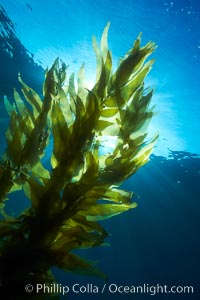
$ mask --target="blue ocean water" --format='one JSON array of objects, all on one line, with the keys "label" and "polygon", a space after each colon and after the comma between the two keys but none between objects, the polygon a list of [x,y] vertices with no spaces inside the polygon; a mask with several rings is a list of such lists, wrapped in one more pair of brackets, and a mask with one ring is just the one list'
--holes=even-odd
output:
[{"label": "blue ocean water", "polygon": [[[91,38],[94,34],[99,41],[103,29],[108,21],[112,22],[109,31],[109,43],[116,65],[119,57],[124,55],[131,46],[138,33],[142,32],[142,44],[150,40],[155,41],[158,47],[153,56],[156,61],[146,83],[155,88],[153,101],[156,105],[157,114],[150,129],[152,133],[159,131],[160,137],[150,162],[124,184],[124,188],[135,191],[138,195],[138,209],[104,222],[107,231],[111,233],[109,240],[111,247],[88,250],[85,255],[94,259],[100,259],[99,267],[109,275],[109,282],[124,286],[129,285],[144,284],[193,285],[196,293],[188,295],[155,295],[159,299],[199,299],[200,264],[199,260],[200,246],[199,238],[200,220],[200,206],[199,202],[200,188],[200,146],[199,129],[200,101],[199,90],[200,68],[200,3],[196,0],[176,0],[172,1],[152,0],[120,0],[116,1],[106,0],[97,0],[17,1],[0,0],[2,7],[0,34],[1,41],[0,50],[0,95],[2,99],[4,94],[12,97],[13,87],[18,87],[17,73],[21,72],[23,78],[32,86],[39,91],[41,87],[44,71],[58,55],[69,65],[70,72],[77,72],[84,61],[88,86],[93,85],[95,74],[95,58],[91,44]],[[64,284],[83,283],[103,284],[97,280],[55,270],[59,282]],[[4,133],[8,123],[8,116],[0,100],[1,152],[4,148]],[[102,300],[105,295],[86,294],[71,294],[70,299],[80,299],[97,297]],[[113,299],[133,299],[133,294],[108,294]],[[149,295],[134,296],[137,300],[154,297]],[[20,209],[20,203],[18,207],[9,207],[14,210]]]}]

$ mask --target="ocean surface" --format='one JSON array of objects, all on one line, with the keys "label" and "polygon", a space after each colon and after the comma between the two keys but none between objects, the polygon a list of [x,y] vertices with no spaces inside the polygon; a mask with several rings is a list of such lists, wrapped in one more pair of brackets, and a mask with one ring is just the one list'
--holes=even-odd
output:
[{"label": "ocean surface", "polygon": [[[20,88],[16,75],[20,72],[24,80],[40,93],[45,70],[58,56],[69,65],[69,73],[78,71],[84,61],[88,88],[95,82],[95,57],[91,43],[92,35],[96,36],[99,42],[104,27],[110,20],[109,43],[116,67],[119,58],[124,55],[131,46],[138,34],[142,31],[142,45],[152,39],[158,46],[153,56],[155,63],[146,81],[146,85],[154,88],[153,104],[156,104],[157,113],[150,127],[150,135],[159,132],[159,139],[149,163],[122,185],[125,189],[134,191],[138,196],[138,207],[134,210],[103,222],[110,235],[108,240],[112,246],[82,251],[84,256],[99,261],[98,266],[109,276],[109,284],[120,286],[128,286],[148,284],[153,285],[159,284],[173,286],[193,285],[194,294],[139,294],[106,292],[106,294],[88,292],[67,294],[63,299],[125,299],[200,299],[200,241],[199,237],[200,225],[200,58],[200,1],[196,0],[115,0],[86,0],[28,1],[0,0],[0,150],[2,154],[5,147],[4,135],[9,119],[3,104],[4,94],[12,100],[13,88]],[[76,283],[83,285],[91,284],[103,287],[103,282],[97,279],[69,273],[54,269],[59,284],[72,286]],[[22,204],[10,200],[9,211],[15,213],[21,210]]]}]

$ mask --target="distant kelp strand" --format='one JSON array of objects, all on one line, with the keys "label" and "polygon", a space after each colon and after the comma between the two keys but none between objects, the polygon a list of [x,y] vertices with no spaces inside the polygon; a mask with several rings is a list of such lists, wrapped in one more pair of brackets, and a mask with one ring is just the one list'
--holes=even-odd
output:
[{"label": "distant kelp strand", "polygon": [[[96,268],[95,263],[84,259],[73,253],[73,249],[82,249],[106,245],[105,240],[107,233],[97,221],[109,218],[136,207],[136,203],[131,201],[133,192],[119,189],[120,184],[134,173],[143,165],[147,163],[158,135],[147,141],[147,130],[149,122],[153,115],[153,110],[149,107],[152,96],[152,90],[144,88],[144,80],[152,66],[153,60],[145,61],[156,48],[154,43],[150,42],[140,48],[140,34],[132,47],[120,62],[116,71],[112,72],[112,56],[107,44],[109,23],[104,30],[99,48],[94,37],[93,46],[96,54],[97,66],[96,82],[91,90],[85,89],[84,76],[84,64],[79,70],[76,86],[73,73],[67,81],[66,74],[66,65],[57,58],[51,68],[47,70],[43,86],[43,99],[19,77],[22,88],[20,93],[15,90],[14,95],[15,102],[11,104],[9,100],[5,97],[5,106],[10,117],[10,124],[6,132],[7,147],[1,161],[0,168],[0,195],[2,220],[0,222],[0,257],[4,265],[2,277],[3,288],[7,288],[11,282],[16,289],[14,299],[27,299],[33,297],[34,293],[23,296],[24,286],[27,282],[32,284],[41,283],[51,283],[55,280],[50,270],[54,266],[77,273],[96,276],[106,279],[106,275]],[[21,189],[30,200],[30,206],[17,217],[11,217],[5,212],[6,204],[10,194]],[[51,169],[46,169],[41,160],[51,137],[53,141],[53,147],[50,159]],[[112,151],[104,155],[100,154],[100,147],[105,138],[116,138]],[[48,299],[54,295],[48,295]]]}]

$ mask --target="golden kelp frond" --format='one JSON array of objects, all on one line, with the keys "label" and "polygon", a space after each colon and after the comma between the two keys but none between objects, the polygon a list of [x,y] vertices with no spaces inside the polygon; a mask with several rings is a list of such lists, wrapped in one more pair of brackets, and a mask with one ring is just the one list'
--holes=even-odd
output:
[{"label": "golden kelp frond", "polygon": [[54,70],[51,69],[46,75],[46,86],[49,86],[48,92],[42,101],[37,93],[25,84],[19,75],[19,80],[22,85],[22,93],[30,105],[29,107],[26,106],[22,98],[18,92],[14,89],[14,98],[15,102],[12,106],[7,98],[5,98],[5,105],[10,117],[10,125],[6,132],[7,148],[4,157],[4,161],[8,160],[12,168],[15,172],[15,177],[19,180],[20,176],[22,180],[21,185],[24,181],[26,176],[31,172],[39,178],[49,178],[49,172],[45,170],[41,163],[41,159],[44,153],[44,151],[48,143],[50,132],[50,121],[49,113],[51,112],[52,102],[52,95],[56,95],[54,78],[51,77]]},{"label": "golden kelp frond", "polygon": [[83,275],[99,277],[105,280],[108,279],[106,278],[108,277],[94,266],[98,263],[96,262],[90,261],[82,258],[77,255],[70,253],[68,253],[62,256],[61,254],[58,265],[61,268],[71,272]]},{"label": "golden kelp frond", "polygon": [[[10,124],[6,133],[7,147],[0,166],[0,196],[2,209],[5,204],[5,200],[8,194],[21,188],[31,203],[30,207],[19,216],[9,221],[8,218],[0,223],[1,235],[5,243],[0,244],[0,253],[4,253],[14,245],[28,257],[33,257],[34,262],[27,271],[35,276],[35,280],[48,277],[49,270],[53,265],[75,272],[107,278],[104,274],[98,270],[92,262],[84,260],[71,252],[76,249],[82,249],[105,245],[104,241],[108,234],[98,222],[120,214],[136,207],[136,203],[132,202],[133,192],[118,189],[119,185],[147,162],[158,136],[148,139],[148,126],[153,114],[153,110],[150,106],[153,91],[144,87],[144,81],[153,64],[152,60],[145,61],[156,47],[152,42],[147,43],[144,47],[140,47],[141,39],[140,34],[133,46],[121,60],[116,71],[112,71],[112,56],[107,43],[109,24],[104,29],[99,48],[94,37],[93,46],[96,56],[97,64],[97,75],[95,84],[91,91],[85,88],[84,64],[80,67],[76,86],[74,73],[67,78],[67,66],[57,58],[50,69],[46,71],[43,87],[43,99],[19,78],[22,88],[21,92],[14,91],[14,105],[5,98],[5,105],[10,117]],[[42,160],[48,148],[51,168],[47,170]],[[114,142],[107,150],[104,144],[105,140]],[[53,142],[52,147],[48,147],[49,141]]]},{"label": "golden kelp frond", "polygon": [[12,176],[13,176],[11,168],[9,161],[4,161],[6,162],[0,162],[0,208],[1,210],[4,206],[3,201],[6,200],[6,197],[13,185],[12,180]]},{"label": "golden kelp frond", "polygon": [[[24,97],[31,106],[34,118],[36,119],[41,112],[42,110],[42,102],[39,96],[35,91],[25,84],[21,78],[21,76],[18,77],[20,84],[21,82],[22,88],[22,92],[24,96]],[[20,103],[23,103],[23,100],[22,102],[20,98]],[[21,114],[22,116],[24,115],[22,114]],[[16,101],[16,96],[15,99]],[[30,115],[30,112],[29,113]]]}]

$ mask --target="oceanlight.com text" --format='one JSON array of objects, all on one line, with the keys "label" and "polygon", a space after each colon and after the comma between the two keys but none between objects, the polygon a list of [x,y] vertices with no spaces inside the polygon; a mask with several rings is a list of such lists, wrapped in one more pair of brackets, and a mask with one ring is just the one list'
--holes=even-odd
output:
[{"label": "oceanlight.com text", "polygon": [[32,284],[28,284],[25,286],[25,290],[28,294],[33,292],[37,294],[52,294],[65,295],[69,293],[77,294],[81,295],[82,294],[137,294],[147,294],[153,296],[159,294],[194,294],[194,287],[187,285],[177,285],[179,286],[171,285],[162,285],[158,284],[152,285],[147,283],[140,285],[122,285],[114,283],[109,283],[111,284],[106,283],[102,285],[97,285],[90,283],[83,285],[76,283],[72,285],[56,284],[57,283],[51,284],[45,284],[39,283],[34,286]]}]

